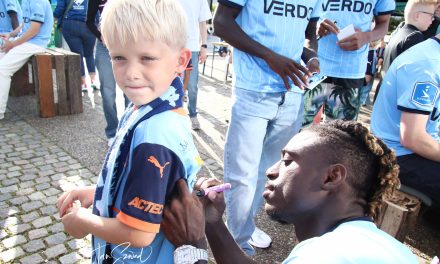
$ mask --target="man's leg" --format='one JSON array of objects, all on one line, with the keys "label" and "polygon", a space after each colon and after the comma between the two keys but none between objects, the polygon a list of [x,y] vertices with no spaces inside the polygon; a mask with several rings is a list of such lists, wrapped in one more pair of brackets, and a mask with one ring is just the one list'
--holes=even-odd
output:
[{"label": "man's leg", "polygon": [[228,227],[237,243],[249,255],[253,255],[254,250],[248,242],[255,228],[253,220],[252,204],[255,196],[258,178],[258,171],[264,139],[265,138],[269,120],[273,119],[277,114],[278,106],[282,99],[282,93],[261,93],[235,88],[234,91],[230,123],[228,130],[224,154],[224,181],[230,183],[233,187],[231,190],[225,193],[227,220]]},{"label": "man's leg", "polygon": [[303,94],[292,92],[286,92],[283,103],[279,105],[276,117],[269,122],[265,139],[264,140],[262,154],[259,167],[258,178],[256,193],[254,197],[252,212],[254,220],[263,202],[263,194],[267,178],[266,173],[267,169],[280,160],[281,151],[293,136],[298,132],[302,125],[304,108],[303,101]]},{"label": "man's leg", "polygon": [[96,47],[96,58],[95,62],[99,73],[101,95],[102,95],[103,110],[107,125],[105,129],[105,133],[108,139],[113,138],[116,133],[118,123],[116,103],[115,101],[116,97],[116,84],[113,73],[109,53],[106,47],[101,43],[103,42],[98,41]]},{"label": "man's leg", "polygon": [[196,117],[197,115],[197,110],[196,108],[197,104],[198,82],[198,77],[199,73],[198,66],[198,57],[199,52],[192,52],[192,56],[191,58],[193,66],[192,71],[191,69],[188,85],[188,109],[190,118],[192,117]]},{"label": "man's leg", "polygon": [[6,110],[12,75],[20,69],[32,55],[44,51],[44,48],[39,46],[27,43],[24,43],[12,49],[7,53],[1,56],[0,63],[0,114],[2,118]]},{"label": "man's leg", "polygon": [[340,85],[325,83],[325,87],[327,99],[326,97],[324,112],[328,122],[333,119],[350,120],[356,120],[359,112],[360,106],[360,98],[359,96],[360,88],[354,87],[348,87]]},{"label": "man's leg", "polygon": [[399,176],[401,183],[410,187],[417,189],[431,198],[436,206],[440,208],[440,163],[422,157],[416,154],[410,154],[397,157],[397,160],[400,167],[400,171]]}]

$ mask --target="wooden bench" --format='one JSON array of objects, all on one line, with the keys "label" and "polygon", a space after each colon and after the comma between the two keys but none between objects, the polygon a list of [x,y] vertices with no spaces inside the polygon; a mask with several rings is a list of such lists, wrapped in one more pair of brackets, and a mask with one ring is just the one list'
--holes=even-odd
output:
[{"label": "wooden bench", "polygon": [[413,228],[417,220],[422,206],[421,201],[417,197],[401,191],[400,190],[396,190],[392,198],[385,201],[383,205],[383,209],[378,222],[378,227],[382,230],[386,232],[400,241],[403,242],[409,230]]},{"label": "wooden bench", "polygon": [[51,48],[42,53],[36,54],[17,72],[12,77],[10,96],[20,96],[32,94],[36,94],[41,118],[52,117],[58,115],[65,115],[83,113],[81,85],[80,62],[80,55],[72,52],[57,48]]}]

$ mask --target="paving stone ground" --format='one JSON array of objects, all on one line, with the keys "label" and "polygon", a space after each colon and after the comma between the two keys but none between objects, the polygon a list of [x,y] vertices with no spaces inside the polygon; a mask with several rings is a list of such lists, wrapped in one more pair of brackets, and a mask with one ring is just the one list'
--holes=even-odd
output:
[{"label": "paving stone ground", "polygon": [[[39,118],[36,112],[35,98],[31,96],[10,99],[5,119],[0,121],[0,263],[89,263],[90,253],[90,236],[83,239],[74,239],[64,232],[55,206],[57,199],[61,193],[74,187],[94,184],[107,149],[106,140],[103,132],[105,124],[99,94],[94,94],[98,105],[93,109],[88,98],[84,98],[84,114],[46,119]],[[230,83],[225,84],[221,81],[223,76],[221,69],[225,69],[219,60],[214,66],[214,78],[201,77],[198,98],[199,118],[202,130],[193,133],[195,143],[205,163],[199,175],[223,178],[223,150],[229,113],[231,92]],[[294,228],[290,225],[282,225],[269,220],[262,211],[257,218],[257,225],[269,233],[273,239],[273,245],[267,250],[257,250],[255,259],[262,263],[270,263],[281,262],[289,253],[295,244]],[[406,242],[420,255],[430,258],[440,250],[440,233],[421,224],[418,230],[410,234]],[[368,122],[370,109],[363,109],[361,120]],[[430,243],[422,244],[423,236],[434,236]]]}]

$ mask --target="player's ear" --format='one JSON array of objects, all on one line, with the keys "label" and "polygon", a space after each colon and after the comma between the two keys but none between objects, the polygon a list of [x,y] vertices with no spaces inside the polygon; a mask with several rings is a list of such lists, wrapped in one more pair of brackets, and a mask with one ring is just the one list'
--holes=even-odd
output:
[{"label": "player's ear", "polygon": [[[179,52],[178,62],[176,68],[176,72],[181,73],[187,68],[188,63],[191,58],[191,51],[187,48],[182,48]],[[192,63],[196,63],[197,65],[197,61]]]}]

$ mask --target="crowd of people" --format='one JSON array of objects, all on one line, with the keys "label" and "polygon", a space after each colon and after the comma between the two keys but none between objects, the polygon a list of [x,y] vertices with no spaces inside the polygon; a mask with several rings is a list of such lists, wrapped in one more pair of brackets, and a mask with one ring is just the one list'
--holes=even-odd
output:
[{"label": "crowd of people", "polygon": [[[57,204],[61,220],[67,233],[76,238],[92,235],[92,263],[112,263],[129,254],[131,263],[207,263],[207,241],[218,263],[251,263],[256,248],[268,248],[273,239],[255,224],[255,218],[265,201],[264,209],[273,220],[294,224],[298,243],[283,263],[419,263],[408,248],[375,226],[383,200],[391,197],[401,183],[427,195],[437,208],[440,204],[440,55],[440,2],[436,0],[409,0],[405,8],[404,21],[392,33],[386,47],[384,40],[395,5],[393,0],[350,1],[344,2],[320,0],[261,3],[257,0],[219,0],[213,21],[215,34],[233,47],[234,78],[231,113],[224,151],[224,181],[233,187],[224,193],[210,192],[208,188],[222,183],[215,179],[197,178],[202,162],[192,138],[191,131],[201,129],[197,116],[198,67],[207,57],[207,22],[212,16],[206,0],[59,0],[54,12],[48,0],[0,0],[0,119],[4,118],[12,75],[23,66],[30,57],[44,50],[49,41],[55,19],[70,49],[81,55],[82,91],[93,89],[101,91],[109,149],[96,185],[74,189],[61,195]],[[377,88],[371,119],[371,131],[356,121],[362,105],[368,103],[376,74],[382,79]],[[126,109],[122,118],[118,119],[115,100],[117,86],[124,92]],[[321,84],[309,90],[308,79],[318,72],[326,77]],[[322,109],[325,116],[322,124],[310,125]],[[190,193],[193,188],[207,190],[207,196],[197,197]],[[100,88],[95,85],[95,71],[99,72]],[[91,86],[86,83],[86,64]],[[183,109],[187,97],[187,110]]]}]

